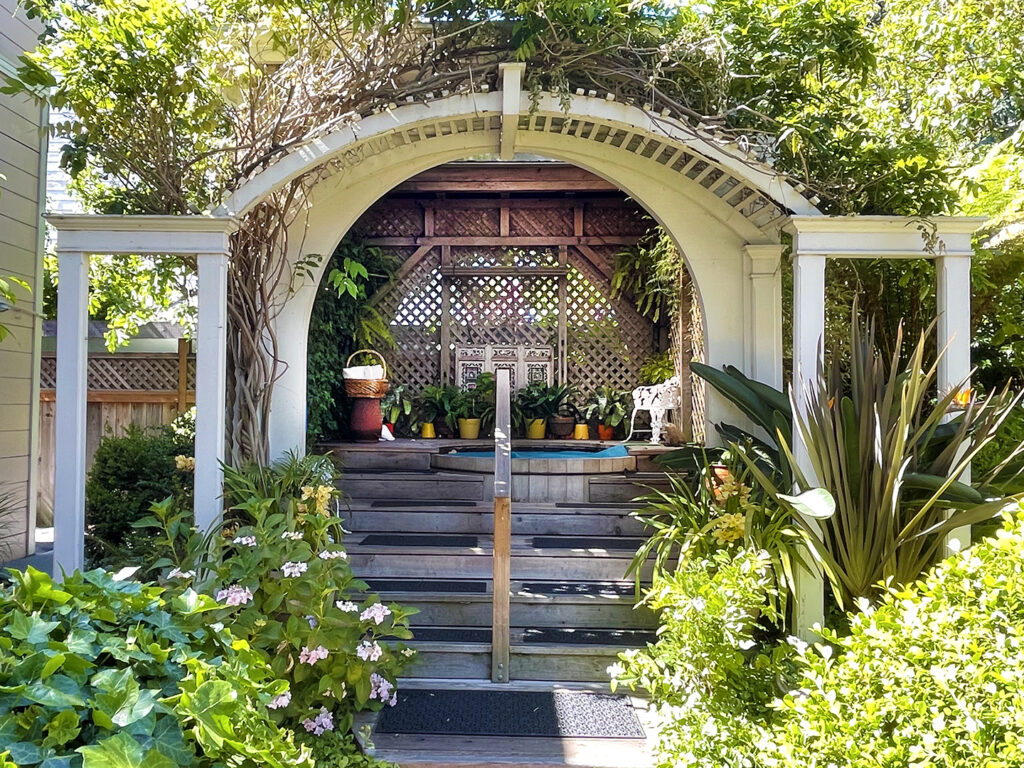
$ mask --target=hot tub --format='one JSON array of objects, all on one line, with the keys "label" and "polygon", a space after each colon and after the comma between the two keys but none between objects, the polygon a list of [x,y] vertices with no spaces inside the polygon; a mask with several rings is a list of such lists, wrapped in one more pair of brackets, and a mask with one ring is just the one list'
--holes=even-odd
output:
[{"label": "hot tub", "polygon": [[[605,448],[569,448],[554,446],[550,449],[541,449],[534,445],[524,448],[513,445],[511,467],[513,475],[580,475],[617,474],[636,470],[636,460],[622,444]],[[459,450],[454,448],[433,456],[431,462],[432,468],[486,474],[494,474],[494,451]]]}]

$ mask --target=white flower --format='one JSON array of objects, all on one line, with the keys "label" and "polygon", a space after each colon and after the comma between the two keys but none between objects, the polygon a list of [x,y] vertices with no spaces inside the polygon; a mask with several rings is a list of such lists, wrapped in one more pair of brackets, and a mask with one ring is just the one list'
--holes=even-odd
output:
[{"label": "white flower", "polygon": [[338,609],[344,612],[355,612],[359,610],[359,606],[355,603],[351,601],[344,601],[338,600],[335,604]]},{"label": "white flower", "polygon": [[335,550],[331,551],[323,551],[318,554],[318,557],[323,560],[342,559],[347,559],[347,552],[340,550]]},{"label": "white flower", "polygon": [[385,618],[391,614],[390,609],[378,602],[363,611],[359,617],[361,621],[373,620],[378,625],[382,624]]},{"label": "white flower", "polygon": [[251,536],[244,536],[236,537],[233,541],[233,543],[241,545],[248,547],[253,548],[257,546],[257,541],[255,537],[250,535]]},{"label": "white flower", "polygon": [[189,579],[195,576],[195,570],[182,571],[178,568],[174,567],[167,573],[167,578],[172,579]]},{"label": "white flower", "polygon": [[370,700],[377,699],[383,702],[388,700],[392,695],[394,688],[393,684],[385,678],[375,672],[370,675],[371,689],[369,696]]},{"label": "white flower", "polygon": [[251,590],[235,584],[225,589],[218,591],[215,598],[218,602],[222,602],[229,606],[234,606],[243,605],[253,600],[253,594]]},{"label": "white flower", "polygon": [[283,708],[289,705],[291,701],[292,695],[290,691],[285,691],[274,698],[268,703],[267,707],[270,709],[278,709]]},{"label": "white flower", "polygon": [[298,541],[303,540],[304,536],[302,532],[286,531],[282,534],[281,538],[287,540]]},{"label": "white flower", "polygon": [[363,640],[356,649],[356,653],[359,658],[365,661],[377,661],[383,654],[383,650],[376,641],[369,641]]},{"label": "white flower", "polygon": [[304,562],[286,562],[282,567],[282,572],[285,577],[296,577],[306,572],[308,568],[308,564]]}]

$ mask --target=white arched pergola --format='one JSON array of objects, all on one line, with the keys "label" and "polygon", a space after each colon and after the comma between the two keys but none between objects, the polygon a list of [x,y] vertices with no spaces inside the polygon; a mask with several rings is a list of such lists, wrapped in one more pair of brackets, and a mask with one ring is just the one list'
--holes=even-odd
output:
[{"label": "white arched pergola", "polygon": [[[577,165],[615,184],[644,207],[674,239],[683,254],[703,308],[707,363],[737,365],[753,378],[782,387],[782,307],[780,263],[784,230],[792,234],[794,273],[794,385],[816,373],[824,325],[824,271],[827,258],[935,258],[938,262],[939,341],[950,346],[940,371],[939,386],[954,386],[970,373],[969,278],[972,234],[982,220],[939,217],[928,222],[941,247],[930,250],[916,220],[899,217],[825,217],[803,188],[702,129],[594,93],[573,95],[566,108],[558,94],[542,94],[536,101],[522,88],[523,64],[503,65],[500,91],[473,92],[389,107],[294,149],[244,183],[210,216],[58,216],[48,218],[58,231],[59,293],[57,376],[57,445],[55,501],[55,564],[69,571],[81,566],[84,511],[87,292],[89,254],[134,253],[195,255],[199,265],[199,295],[195,511],[198,526],[212,525],[220,513],[225,414],[225,307],[230,234],[248,211],[289,182],[312,171],[328,169],[304,202],[308,215],[295,222],[287,258],[293,263],[311,254],[329,255],[359,216],[380,197],[411,176],[444,163],[492,153],[509,160],[518,153],[545,156]],[[304,447],[306,424],[306,340],[313,300],[327,259],[322,258],[318,273],[280,297],[284,308],[275,320],[284,372],[274,389],[269,428],[272,455]],[[726,403],[709,392],[708,421],[743,419]],[[803,625],[821,614],[821,599],[802,601]]]}]

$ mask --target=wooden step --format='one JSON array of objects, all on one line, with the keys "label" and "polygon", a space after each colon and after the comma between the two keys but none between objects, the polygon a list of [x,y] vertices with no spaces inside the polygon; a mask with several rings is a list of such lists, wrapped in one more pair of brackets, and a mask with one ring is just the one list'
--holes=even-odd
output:
[{"label": "wooden step", "polygon": [[338,485],[346,497],[357,499],[378,499],[391,501],[410,500],[458,500],[481,501],[485,500],[483,476],[436,472],[374,471],[370,472],[353,472],[343,474]]},{"label": "wooden step", "polygon": [[[434,509],[428,508],[412,509],[350,508],[342,512],[346,529],[354,532],[389,530],[430,533],[489,533],[493,531],[493,516],[488,505],[486,510],[469,508]],[[600,510],[565,512],[556,509],[532,511],[521,509],[518,505],[513,508],[511,523],[513,534],[566,535],[638,536],[643,535],[645,528],[642,522],[619,510]]]}]

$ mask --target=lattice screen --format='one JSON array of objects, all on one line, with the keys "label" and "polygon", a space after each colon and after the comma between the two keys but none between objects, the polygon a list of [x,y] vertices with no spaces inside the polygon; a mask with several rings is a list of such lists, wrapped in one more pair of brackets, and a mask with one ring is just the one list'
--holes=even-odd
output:
[{"label": "lattice screen", "polygon": [[[113,355],[89,355],[87,372],[88,388],[92,390],[127,391],[175,391],[178,385],[178,359],[176,354],[144,353],[125,353]],[[56,358],[50,354],[41,358],[40,385],[41,389],[54,389],[56,385]],[[194,359],[190,357],[188,364],[188,389],[194,389],[195,375]]]}]

